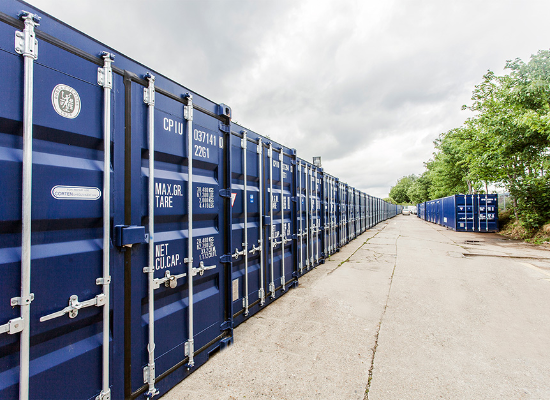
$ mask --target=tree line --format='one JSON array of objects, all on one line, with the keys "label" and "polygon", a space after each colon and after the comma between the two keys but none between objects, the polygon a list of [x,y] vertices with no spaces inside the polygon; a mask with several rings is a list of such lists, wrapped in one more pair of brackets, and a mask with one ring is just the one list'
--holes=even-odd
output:
[{"label": "tree line", "polygon": [[505,62],[505,75],[499,76],[490,70],[485,74],[481,83],[475,86],[472,95],[472,103],[462,109],[472,111],[473,115],[460,126],[441,134],[434,142],[435,150],[431,159],[425,163],[426,171],[419,176],[409,175],[400,179],[390,192],[390,198],[401,204],[414,204],[459,193],[487,193],[492,186],[503,188],[510,193],[516,219],[527,229],[539,228],[550,220],[550,176],[548,172],[550,165],[550,50],[541,50],[526,63],[518,58]]}]

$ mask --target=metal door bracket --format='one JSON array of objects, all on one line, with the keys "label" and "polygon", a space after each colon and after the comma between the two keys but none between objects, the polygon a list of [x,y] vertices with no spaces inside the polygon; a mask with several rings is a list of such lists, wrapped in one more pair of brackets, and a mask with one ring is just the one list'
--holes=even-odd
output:
[{"label": "metal door bracket", "polygon": [[185,344],[184,352],[185,356],[188,356],[190,360],[188,364],[187,365],[188,369],[194,367],[194,358],[193,361],[191,356],[194,356],[194,339],[189,339]]},{"label": "metal door bracket", "polygon": [[96,285],[109,285],[111,282],[111,278],[110,276],[106,278],[102,278],[102,277],[96,279]]},{"label": "metal door bracket", "polygon": [[154,106],[155,104],[155,90],[154,85],[155,77],[153,76],[149,73],[147,73],[145,77],[150,82],[152,83],[147,87],[143,88],[144,99],[144,103],[150,106]]},{"label": "metal door bracket", "polygon": [[103,52],[101,57],[105,60],[105,65],[103,68],[99,67],[97,77],[97,83],[101,86],[108,89],[112,89],[112,69],[110,64],[114,59],[114,55],[107,52]]},{"label": "metal door bracket", "polygon": [[96,400],[110,400],[111,398],[111,393],[110,389],[106,391],[102,391],[96,398]]},{"label": "metal door bracket", "polygon": [[12,307],[25,305],[29,305],[34,299],[34,293],[29,293],[31,294],[23,299],[20,297],[14,297],[10,299],[10,303]]},{"label": "metal door bracket", "polygon": [[[19,54],[30,57],[36,61],[38,54],[38,41],[36,40],[35,31],[24,30],[23,32],[19,31],[15,31],[15,51]],[[34,14],[24,11],[20,15],[22,19],[27,20],[32,20],[33,26],[38,26],[41,18]]]},{"label": "metal door bracket", "polygon": [[[143,375],[144,383],[148,383],[149,382],[149,378],[152,377],[154,378],[156,376],[155,372],[156,368],[155,369],[155,364],[151,364],[153,365],[146,365],[143,369]],[[159,394],[158,389],[155,394],[152,395]]]}]

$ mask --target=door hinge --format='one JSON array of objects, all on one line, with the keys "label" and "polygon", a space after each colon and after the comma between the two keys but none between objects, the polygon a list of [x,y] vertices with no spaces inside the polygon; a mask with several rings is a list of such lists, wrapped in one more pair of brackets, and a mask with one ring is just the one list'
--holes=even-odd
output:
[{"label": "door hinge", "polygon": [[220,257],[220,263],[225,263],[232,264],[232,255],[230,254],[225,254]]},{"label": "door hinge", "polygon": [[223,122],[219,121],[219,130],[226,133],[230,133],[230,125],[228,124],[224,124]]},{"label": "door hinge", "polygon": [[220,189],[219,194],[220,197],[229,198],[231,198],[231,189]]},{"label": "door hinge", "polygon": [[231,321],[224,321],[220,326],[220,330],[223,331],[230,329],[233,329],[233,322]]},{"label": "door hinge", "polygon": [[135,244],[146,243],[149,239],[149,235],[145,233],[145,226],[127,225],[115,225],[114,228],[114,241],[116,246],[121,247],[131,247]]}]

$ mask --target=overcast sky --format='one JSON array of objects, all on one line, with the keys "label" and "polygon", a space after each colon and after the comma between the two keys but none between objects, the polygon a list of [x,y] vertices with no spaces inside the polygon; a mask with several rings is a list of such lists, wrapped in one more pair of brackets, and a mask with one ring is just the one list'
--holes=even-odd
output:
[{"label": "overcast sky", "polygon": [[372,195],[385,198],[400,176],[423,173],[423,163],[431,157],[434,139],[441,133],[458,126],[469,116],[460,106],[469,102],[472,90],[489,68],[502,75],[505,60],[519,57],[526,61],[540,49],[550,49],[550,1],[399,0],[395,1],[316,0],[31,0],[31,4],[210,99],[232,106],[233,120],[296,150],[300,157],[310,161],[313,156],[321,156],[325,171]]}]

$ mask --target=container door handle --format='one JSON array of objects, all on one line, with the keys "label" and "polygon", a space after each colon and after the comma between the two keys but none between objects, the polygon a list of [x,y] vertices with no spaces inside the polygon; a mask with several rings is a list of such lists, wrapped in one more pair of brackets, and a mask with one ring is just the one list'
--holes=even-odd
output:
[{"label": "container door handle", "polygon": [[199,266],[198,268],[193,268],[193,276],[196,276],[197,274],[201,276],[203,275],[205,271],[215,269],[216,267],[216,265],[209,266],[205,266],[203,261],[200,261]]},{"label": "container door handle", "polygon": [[47,315],[40,318],[40,322],[44,322],[53,319],[63,316],[68,313],[70,318],[74,318],[77,316],[80,309],[92,306],[100,307],[106,305],[106,298],[105,294],[101,293],[92,299],[81,302],[78,301],[78,295],[72,295],[69,299],[68,306],[61,310]]}]

